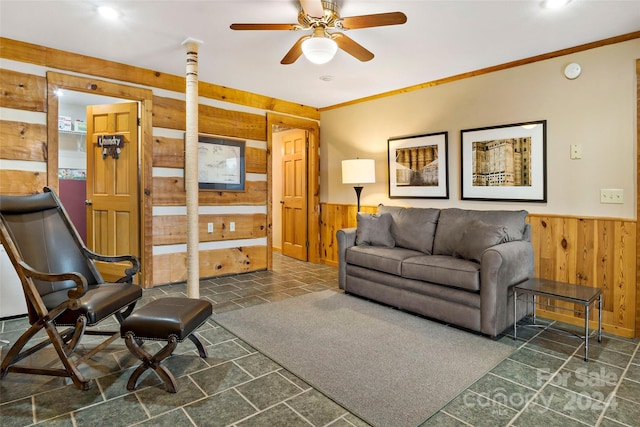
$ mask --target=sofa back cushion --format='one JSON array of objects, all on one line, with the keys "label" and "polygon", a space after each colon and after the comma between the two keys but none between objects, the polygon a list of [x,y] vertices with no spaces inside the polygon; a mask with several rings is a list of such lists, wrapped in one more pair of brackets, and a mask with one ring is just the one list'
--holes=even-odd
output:
[{"label": "sofa back cushion", "polygon": [[478,262],[481,262],[482,255],[486,249],[501,243],[505,242],[507,238],[506,227],[499,225],[490,225],[477,220],[472,220],[468,225],[456,247],[453,254],[456,257]]},{"label": "sofa back cushion", "polygon": [[395,242],[396,246],[419,251],[425,254],[429,255],[433,253],[433,244],[440,211],[439,209],[427,208],[407,208],[391,206],[378,205],[378,214],[390,214],[392,219],[391,226],[391,234]]},{"label": "sofa back cushion", "polygon": [[395,243],[390,230],[392,220],[390,214],[377,214],[363,213],[359,212],[357,216],[356,245],[360,246],[361,245],[382,246],[391,248],[395,246]]},{"label": "sofa back cushion", "polygon": [[526,224],[525,219],[528,213],[524,210],[513,211],[495,210],[491,211],[469,210],[454,208],[450,208],[441,210],[435,235],[433,251],[434,255],[453,255],[462,239],[465,231],[469,226],[473,226],[473,221],[480,221],[486,224],[499,226],[503,226],[506,231],[506,237],[505,241],[518,241],[523,239]]}]

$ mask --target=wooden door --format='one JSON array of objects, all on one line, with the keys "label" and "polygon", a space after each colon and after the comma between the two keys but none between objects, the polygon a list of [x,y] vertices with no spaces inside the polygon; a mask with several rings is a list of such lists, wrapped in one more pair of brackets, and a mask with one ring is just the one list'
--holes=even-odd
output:
[{"label": "wooden door", "polygon": [[283,254],[304,261],[308,261],[307,231],[307,132],[303,129],[296,132],[289,132],[282,139],[283,153],[283,189],[282,212],[282,248]]},{"label": "wooden door", "polygon": [[[87,245],[91,250],[104,255],[120,255],[131,254],[140,257],[139,232],[138,161],[138,104],[134,102],[105,105],[87,106]],[[130,263],[119,265],[96,262],[97,266],[106,281],[113,281],[123,276],[123,266]],[[108,143],[122,139],[122,146],[118,149]]]}]

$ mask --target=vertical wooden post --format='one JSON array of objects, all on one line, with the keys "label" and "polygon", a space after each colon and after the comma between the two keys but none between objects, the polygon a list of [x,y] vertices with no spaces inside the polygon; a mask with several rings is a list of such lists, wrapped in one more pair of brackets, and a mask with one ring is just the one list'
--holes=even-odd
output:
[{"label": "vertical wooden post", "polygon": [[185,147],[185,178],[187,221],[187,296],[191,298],[199,298],[199,256],[198,213],[199,206],[198,199],[198,82],[198,47],[202,42],[188,37],[182,44],[186,49],[186,124]]}]

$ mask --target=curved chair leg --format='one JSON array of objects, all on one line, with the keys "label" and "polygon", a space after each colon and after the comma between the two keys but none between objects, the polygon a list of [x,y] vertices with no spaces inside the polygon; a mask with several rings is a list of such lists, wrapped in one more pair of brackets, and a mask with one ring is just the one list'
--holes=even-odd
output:
[{"label": "curved chair leg", "polygon": [[141,365],[137,367],[128,380],[127,387],[128,390],[136,390],[138,379],[147,369],[152,368],[165,384],[168,392],[177,393],[177,383],[172,373],[164,366],[160,362],[171,355],[177,346],[177,339],[173,334],[169,337],[167,345],[164,347],[153,356],[139,346],[136,337],[129,331],[125,336],[125,343],[128,349],[138,358],[142,361]]},{"label": "curved chair leg", "polygon": [[71,359],[70,359],[66,353],[66,346],[55,326],[47,322],[44,326],[63,365],[67,374],[64,376],[69,376],[77,387],[83,390],[88,390],[90,386],[89,383],[80,372],[75,362]]},{"label": "curved chair leg", "polygon": [[188,335],[188,337],[194,344],[198,350],[200,358],[207,358],[207,353],[205,348],[202,343],[199,339],[194,333]]},{"label": "curved chair leg", "polygon": [[121,323],[130,315],[131,315],[136,305],[137,301],[134,301],[133,303],[126,307],[126,309],[119,311],[115,313],[114,314],[119,324],[123,324]]},{"label": "curved chair leg", "polygon": [[8,371],[7,368],[14,363],[21,360],[20,352],[33,336],[39,332],[45,326],[40,321],[30,326],[30,328],[22,334],[19,338],[13,345],[7,353],[0,366],[0,378],[4,377]]},{"label": "curved chair leg", "polygon": [[[0,366],[0,379],[4,378],[8,372],[26,373],[67,377],[71,378],[74,384],[79,388],[85,390],[89,389],[89,383],[79,371],[76,363],[67,356],[66,349],[67,345],[55,326],[48,322],[39,321],[33,324],[13,345],[3,360]],[[13,365],[17,362],[48,346],[52,344],[54,348],[64,368],[65,369]],[[42,328],[46,331],[49,339],[34,345],[26,350],[22,351],[25,346],[35,334],[39,332]]]},{"label": "curved chair leg", "polygon": [[73,334],[71,338],[67,343],[65,347],[65,353],[68,355],[75,351],[80,341],[83,336],[86,329],[87,321],[85,316],[82,315],[78,317]]}]

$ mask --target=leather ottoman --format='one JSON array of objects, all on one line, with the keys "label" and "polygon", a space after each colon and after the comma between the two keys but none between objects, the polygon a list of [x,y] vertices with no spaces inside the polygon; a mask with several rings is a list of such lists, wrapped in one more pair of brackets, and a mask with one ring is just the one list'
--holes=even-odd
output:
[{"label": "leather ottoman", "polygon": [[[174,394],[177,390],[177,384],[174,376],[161,362],[172,354],[178,343],[187,338],[193,342],[198,350],[200,357],[207,358],[207,353],[201,342],[193,332],[203,324],[212,314],[212,306],[210,302],[198,299],[175,297],[154,300],[134,312],[122,322],[120,330],[128,349],[143,362],[132,374],[129,379],[127,385],[127,390],[135,390],[138,380],[142,373],[151,367],[164,382],[168,391]],[[141,347],[145,340],[167,341],[166,345],[154,355],[150,354]]]}]

